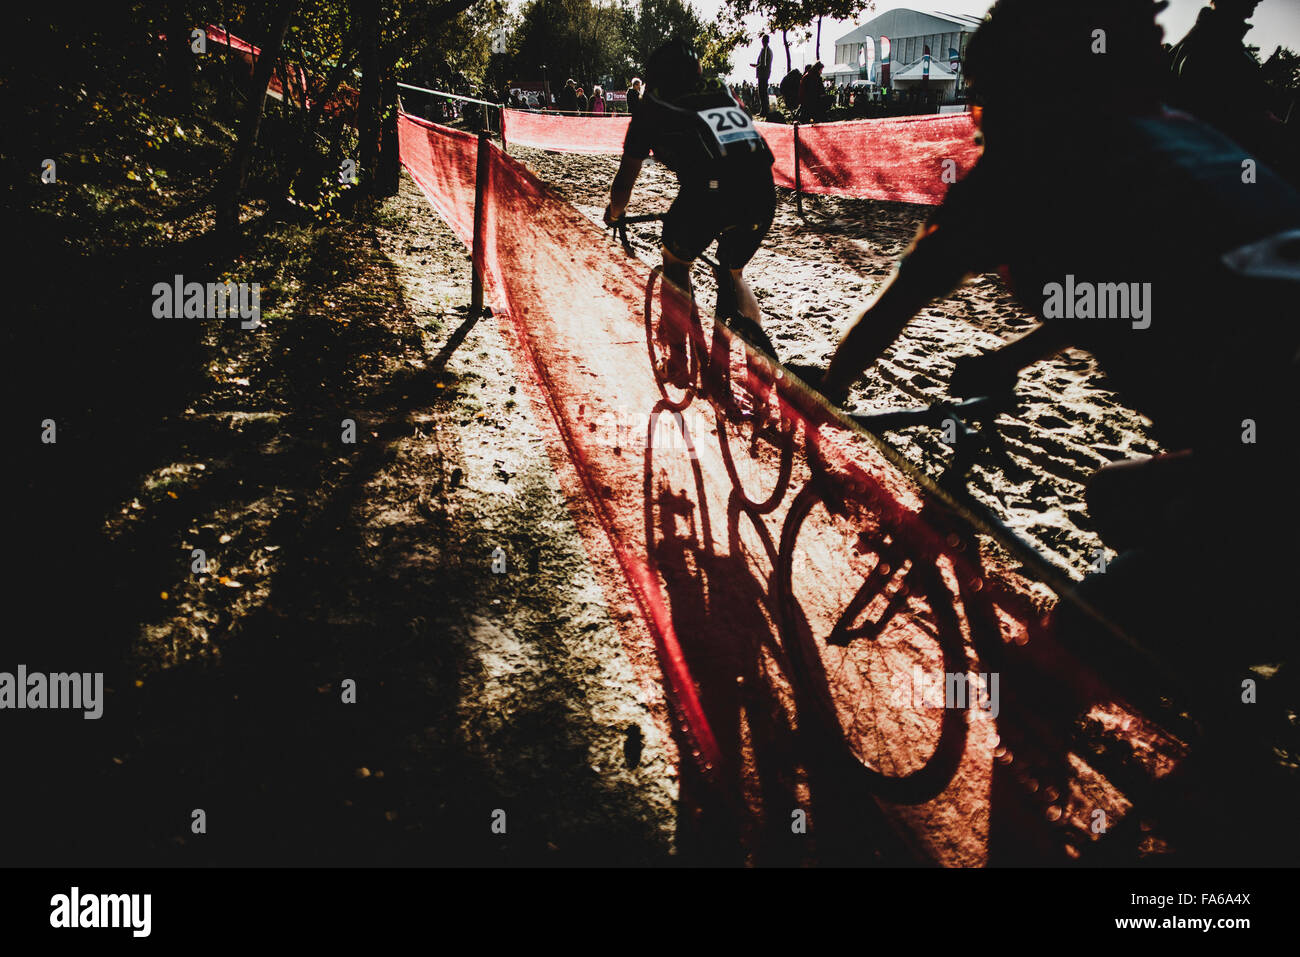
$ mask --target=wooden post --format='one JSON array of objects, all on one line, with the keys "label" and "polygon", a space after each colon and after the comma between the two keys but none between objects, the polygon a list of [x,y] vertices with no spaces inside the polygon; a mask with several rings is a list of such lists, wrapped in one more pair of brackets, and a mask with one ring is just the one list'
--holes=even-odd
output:
[{"label": "wooden post", "polygon": [[479,265],[483,257],[483,235],[486,206],[488,178],[490,140],[488,131],[484,129],[479,131],[477,146],[474,218],[471,261],[472,273],[471,298],[471,315],[478,316],[483,312],[483,278],[480,272]]},{"label": "wooden post", "polygon": [[794,160],[794,188],[796,195],[797,211],[801,219],[804,215],[801,191],[800,160],[799,135],[799,125],[796,121],[793,130]]},{"label": "wooden post", "polygon": [[500,121],[500,133],[502,144],[502,152],[508,154],[508,150],[506,136],[506,114],[507,104],[502,104],[499,109]]}]

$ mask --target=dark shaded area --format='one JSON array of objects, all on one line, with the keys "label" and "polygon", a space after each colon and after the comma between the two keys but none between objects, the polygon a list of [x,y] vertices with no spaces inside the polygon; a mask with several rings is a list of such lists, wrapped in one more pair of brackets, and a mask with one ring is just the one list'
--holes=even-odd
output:
[{"label": "dark shaded area", "polygon": [[[27,113],[24,141],[60,157],[58,182],[40,184],[37,160],[6,149],[5,168],[16,172],[2,202],[8,224],[25,242],[12,252],[14,318],[4,330],[11,467],[4,472],[10,566],[1,592],[12,617],[0,646],[0,671],[104,672],[104,717],[87,722],[79,712],[5,711],[0,722],[0,752],[8,770],[0,798],[8,864],[463,864],[663,861],[667,854],[635,791],[610,784],[589,767],[592,711],[565,672],[544,676],[528,705],[464,735],[460,727],[463,678],[479,667],[462,627],[472,611],[490,602],[554,607],[545,576],[494,578],[466,565],[466,529],[450,522],[444,498],[464,464],[456,428],[441,430],[424,474],[409,475],[428,525],[387,528],[379,542],[364,517],[372,480],[394,462],[394,442],[452,414],[461,380],[430,367],[392,264],[378,251],[369,209],[350,222],[299,227],[246,207],[243,236],[230,245],[213,239],[205,196],[232,138],[219,121],[174,117],[129,88],[96,89],[56,118]],[[152,286],[178,274],[191,281],[261,282],[264,328],[246,332],[236,319],[154,318]],[[550,544],[525,516],[545,490],[524,486],[513,547],[534,555]],[[225,563],[201,584],[190,571],[191,547]],[[147,138],[158,142],[147,171],[130,180]],[[248,557],[274,542],[273,577]],[[488,828],[495,807],[509,810],[506,836]],[[190,833],[194,808],[206,811],[208,834]],[[356,421],[356,445],[340,441],[343,418]],[[356,705],[341,703],[343,679],[356,681]],[[213,106],[213,90],[198,85],[199,109]],[[54,421],[56,442],[41,442],[44,421]]]}]

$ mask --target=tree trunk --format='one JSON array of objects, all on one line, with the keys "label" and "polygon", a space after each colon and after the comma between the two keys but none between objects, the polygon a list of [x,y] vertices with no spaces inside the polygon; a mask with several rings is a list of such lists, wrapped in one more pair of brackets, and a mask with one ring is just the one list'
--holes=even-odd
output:
[{"label": "tree trunk", "polygon": [[397,86],[395,78],[391,74],[385,77],[381,90],[382,108],[382,118],[380,148],[375,183],[375,196],[392,196],[398,194],[400,187],[400,162],[398,144],[398,119]]},{"label": "tree trunk", "polygon": [[294,8],[294,0],[283,0],[274,11],[272,21],[254,71],[249,98],[240,120],[239,135],[230,164],[216,198],[216,227],[219,234],[231,236],[237,234],[239,223],[239,198],[246,184],[249,167],[261,124],[267,91],[274,67],[279,58]]},{"label": "tree trunk", "polygon": [[359,92],[357,124],[360,156],[359,162],[361,182],[368,192],[375,185],[379,147],[381,90],[380,63],[378,40],[378,5],[359,0],[351,5],[359,28],[360,46],[361,87]]},{"label": "tree trunk", "polygon": [[782,30],[782,39],[787,59],[787,73],[789,73],[792,68],[791,50],[787,31],[784,27]]},{"label": "tree trunk", "polygon": [[227,5],[224,1],[221,5],[221,13],[225,44],[221,51],[223,81],[220,84],[218,99],[218,108],[223,118],[233,115],[235,108],[237,82],[234,65],[234,58],[230,47],[229,16]]},{"label": "tree trunk", "polygon": [[173,2],[168,11],[166,28],[167,70],[170,108],[178,115],[188,114],[192,106],[193,86],[196,54],[191,51],[191,31],[196,25],[190,19],[183,2]]},{"label": "tree trunk", "polygon": [[815,47],[815,60],[820,62],[820,37],[823,17],[819,15],[817,21],[817,25]]}]

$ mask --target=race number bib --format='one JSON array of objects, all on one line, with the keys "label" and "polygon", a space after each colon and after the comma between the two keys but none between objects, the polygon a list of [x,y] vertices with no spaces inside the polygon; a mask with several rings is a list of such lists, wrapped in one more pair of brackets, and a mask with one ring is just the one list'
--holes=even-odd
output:
[{"label": "race number bib", "polygon": [[723,106],[699,110],[698,114],[704,122],[717,142],[721,155],[727,155],[729,147],[741,146],[750,151],[757,149],[760,136],[747,113],[737,106]]}]

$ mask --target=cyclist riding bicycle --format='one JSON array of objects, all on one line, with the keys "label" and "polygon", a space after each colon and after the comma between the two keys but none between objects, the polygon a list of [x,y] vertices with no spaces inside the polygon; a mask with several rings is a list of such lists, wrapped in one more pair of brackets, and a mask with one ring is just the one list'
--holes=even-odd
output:
[{"label": "cyclist riding bicycle", "polygon": [[703,79],[699,61],[686,43],[673,40],[657,50],[648,61],[646,90],[628,127],[620,166],[613,182],[604,222],[613,226],[624,214],[643,163],[650,153],[677,175],[680,189],[664,220],[662,235],[665,285],[662,300],[667,381],[686,385],[690,266],[717,238],[719,263],[730,272],[740,314],[757,325],[760,321],[759,305],[741,273],[763,242],[775,214],[775,193],[771,171],[773,156],[747,113],[718,79]]},{"label": "cyclist riding bicycle", "polygon": [[[818,388],[840,405],[853,381],[891,346],[914,315],[974,274],[1000,269],[1021,303],[1041,319],[1040,327],[992,354],[958,360],[950,391],[967,396],[1009,392],[1020,370],[1073,344],[1092,352],[1120,396],[1154,421],[1156,437],[1175,454],[1110,465],[1092,476],[1087,492],[1089,511],[1107,544],[1135,551],[1111,563],[1133,573],[1097,575],[1091,585],[1101,604],[1137,633],[1163,632],[1177,640],[1270,627],[1266,600],[1244,608],[1219,600],[1248,555],[1253,595],[1289,580],[1268,540],[1294,542],[1300,521],[1290,481],[1296,464],[1295,424],[1300,418],[1300,327],[1294,311],[1300,289],[1300,194],[1226,136],[1187,115],[1168,110],[1159,102],[1165,67],[1155,15],[1165,3],[1107,0],[1078,4],[999,0],[970,42],[965,64],[985,151],[932,215],[892,276],[841,342]],[[1062,50],[1060,84],[1027,83],[1018,63],[1023,50]]]}]

